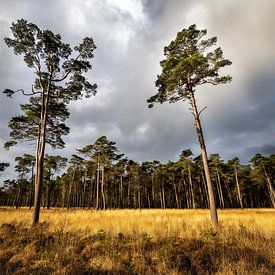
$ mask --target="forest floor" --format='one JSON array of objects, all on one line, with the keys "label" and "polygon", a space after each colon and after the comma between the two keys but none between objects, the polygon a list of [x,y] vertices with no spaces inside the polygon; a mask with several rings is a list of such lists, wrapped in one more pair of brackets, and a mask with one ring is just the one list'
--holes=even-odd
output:
[{"label": "forest floor", "polygon": [[32,213],[29,209],[23,208],[18,210],[2,207],[0,211],[0,274],[252,274],[275,274],[275,209],[219,210],[220,227],[214,228],[209,223],[209,210],[109,210],[105,211],[83,210],[71,210],[54,209],[41,211],[41,224],[35,228],[30,226]]}]

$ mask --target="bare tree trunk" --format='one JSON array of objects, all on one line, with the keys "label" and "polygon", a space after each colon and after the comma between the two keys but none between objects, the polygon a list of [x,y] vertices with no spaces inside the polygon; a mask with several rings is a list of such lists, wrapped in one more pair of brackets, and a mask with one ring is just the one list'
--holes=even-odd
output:
[{"label": "bare tree trunk", "polygon": [[159,191],[160,204],[161,208],[162,210],[163,208],[162,195],[161,191]]},{"label": "bare tree trunk", "polygon": [[217,179],[219,194],[220,194],[220,198],[221,208],[224,208],[225,205],[224,204],[223,192],[222,191],[220,177],[219,172],[217,168],[216,166],[216,169]]},{"label": "bare tree trunk", "polygon": [[33,197],[34,181],[34,163],[32,160],[31,164],[31,168],[32,166],[31,171],[31,187],[29,201],[29,209],[31,209],[33,202]]},{"label": "bare tree trunk", "polygon": [[82,195],[82,207],[84,210],[86,201],[85,198],[86,194],[87,180],[87,169],[85,169],[84,178],[83,190]]},{"label": "bare tree trunk", "polygon": [[166,209],[165,195],[164,186],[163,182],[162,184],[162,195],[163,205],[163,209]]},{"label": "bare tree trunk", "polygon": [[189,200],[189,196],[190,198],[189,193],[189,188],[184,177],[183,178],[185,192],[186,204],[186,208],[189,209],[190,209]]},{"label": "bare tree trunk", "polygon": [[238,174],[236,166],[234,167],[235,177],[237,188],[238,198],[240,205],[241,209],[243,209],[242,195],[241,194],[239,182],[238,178]]},{"label": "bare tree trunk", "polygon": [[124,194],[123,189],[123,177],[124,176],[120,175],[119,190],[119,208],[123,208],[124,206],[124,199],[123,192]]},{"label": "bare tree trunk", "polygon": [[100,176],[99,172],[100,173],[99,161],[98,159],[97,172],[96,187],[96,210],[100,209],[99,208],[99,180]]},{"label": "bare tree trunk", "polygon": [[47,182],[46,191],[46,208],[49,209],[50,209],[50,181]]},{"label": "bare tree trunk", "polygon": [[141,198],[140,189],[140,185],[138,185],[138,203],[139,209],[141,212]]},{"label": "bare tree trunk", "polygon": [[206,208],[207,208],[211,207],[209,205],[209,198],[208,194],[207,185],[206,183],[204,174],[202,169],[200,169],[201,173],[202,180],[203,184],[203,189],[204,187],[205,193],[206,202],[205,204]]},{"label": "bare tree trunk", "polygon": [[193,185],[191,171],[189,163],[188,164],[188,176],[190,185],[192,200],[192,205],[193,209],[196,209],[195,198],[194,196]]},{"label": "bare tree trunk", "polygon": [[67,200],[67,208],[70,208],[72,205],[72,193],[73,193],[72,189],[74,184],[74,180],[76,171],[76,168],[74,168],[72,177],[70,182],[68,195]]},{"label": "bare tree trunk", "polygon": [[151,202],[149,192],[147,192],[147,196],[148,206],[149,210],[151,207]]},{"label": "bare tree trunk", "polygon": [[129,179],[128,186],[128,206],[130,209],[130,203],[131,205],[130,200],[130,192],[131,186],[130,185],[130,181]]},{"label": "bare tree trunk", "polygon": [[104,164],[102,164],[102,177],[101,186],[101,190],[103,205],[103,210],[106,210],[106,202],[104,190],[104,183],[105,185],[104,178]]},{"label": "bare tree trunk", "polygon": [[189,96],[190,101],[192,108],[192,113],[194,117],[195,121],[196,130],[197,130],[198,139],[200,144],[203,163],[206,180],[207,184],[208,192],[210,207],[211,221],[214,226],[218,226],[218,217],[217,213],[215,200],[212,183],[211,180],[209,168],[205,143],[202,129],[200,121],[199,114],[197,109],[195,97],[193,91],[190,91]]},{"label": "bare tree trunk", "polygon": [[270,179],[268,175],[264,165],[263,164],[264,173],[266,178],[269,194],[269,195],[273,208],[275,208],[275,192],[272,186],[271,180]]},{"label": "bare tree trunk", "polygon": [[152,181],[151,179],[152,189],[152,202],[154,209],[156,206],[155,200],[155,196],[154,181],[154,177],[152,174]]},{"label": "bare tree trunk", "polygon": [[179,203],[178,194],[176,186],[174,179],[173,178],[173,182],[172,180],[173,184],[175,197],[176,201],[176,206],[178,210],[179,208]]}]

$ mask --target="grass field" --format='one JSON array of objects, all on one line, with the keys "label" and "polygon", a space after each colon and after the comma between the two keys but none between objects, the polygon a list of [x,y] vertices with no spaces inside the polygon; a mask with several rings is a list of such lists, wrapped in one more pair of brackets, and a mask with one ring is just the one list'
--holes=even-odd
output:
[{"label": "grass field", "polygon": [[109,210],[105,211],[83,210],[63,210],[59,209],[41,210],[41,225],[36,228],[31,228],[31,211],[27,209],[14,210],[0,207],[0,274],[126,274],[271,274],[275,274],[275,209],[219,210],[220,228],[212,228],[210,223],[208,210]]}]

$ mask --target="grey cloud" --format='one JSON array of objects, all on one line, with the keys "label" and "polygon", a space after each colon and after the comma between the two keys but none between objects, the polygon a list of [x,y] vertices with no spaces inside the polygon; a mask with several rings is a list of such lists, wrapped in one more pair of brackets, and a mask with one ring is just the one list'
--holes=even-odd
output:
[{"label": "grey cloud", "polygon": [[[148,159],[175,160],[182,149],[191,148],[195,155],[200,153],[191,114],[186,103],[156,105],[152,110],[147,108],[146,99],[156,92],[154,84],[157,75],[160,71],[159,62],[163,57],[163,49],[175,36],[177,32],[193,23],[197,23],[198,27],[208,29],[209,35],[218,36],[218,45],[222,47],[226,56],[234,62],[225,72],[233,75],[233,82],[227,85],[199,87],[197,91],[198,104],[200,108],[208,107],[202,116],[202,121],[209,153],[219,152],[223,158],[228,159],[236,155],[246,162],[256,150],[270,153],[274,149],[272,137],[275,133],[274,119],[274,85],[275,52],[274,50],[275,38],[272,34],[275,21],[273,14],[275,9],[275,1],[216,1],[212,0],[202,1],[184,1],[178,0],[162,1],[142,0],[143,10],[139,17],[135,18],[126,10],[107,1],[88,1],[72,0],[69,5],[67,1],[13,1],[3,0],[1,4],[0,19],[1,23],[0,52],[2,60],[0,66],[1,89],[14,86],[28,89],[33,81],[32,72],[27,69],[19,57],[14,55],[3,43],[3,37],[9,35],[9,27],[12,21],[22,17],[34,22],[43,28],[47,28],[60,33],[65,41],[73,45],[80,42],[83,36],[92,36],[97,46],[93,62],[93,70],[88,75],[92,82],[96,82],[99,88],[96,97],[70,104],[71,115],[67,122],[72,131],[66,138],[66,150],[48,151],[68,157],[78,148],[94,141],[98,136],[105,135],[117,142],[118,148],[130,158],[141,161]],[[9,100],[0,95],[1,134],[0,143],[4,142],[8,135],[8,119],[19,113],[19,103],[22,97]],[[1,152],[1,159],[12,160],[16,153],[24,153],[25,148],[32,149],[23,146],[19,151]]]}]

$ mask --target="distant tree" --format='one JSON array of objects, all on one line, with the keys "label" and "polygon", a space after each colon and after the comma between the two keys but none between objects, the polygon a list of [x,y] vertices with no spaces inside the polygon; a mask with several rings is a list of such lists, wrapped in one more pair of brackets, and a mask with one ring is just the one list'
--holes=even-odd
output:
[{"label": "distant tree", "polygon": [[123,155],[124,154],[119,154],[116,146],[115,145],[116,143],[112,141],[109,141],[106,136],[101,136],[92,144],[87,145],[80,149],[78,149],[79,152],[87,156],[95,162],[97,163],[97,192],[96,209],[100,208],[99,207],[99,191],[100,173],[101,171],[101,192],[103,207],[104,211],[106,209],[105,186],[105,170],[106,166],[110,165],[114,161],[118,161]]},{"label": "distant tree", "polygon": [[158,88],[158,92],[147,100],[149,107],[153,107],[153,104],[157,102],[162,103],[166,101],[172,103],[187,99],[191,105],[191,110],[195,120],[195,124],[200,146],[208,190],[212,224],[218,226],[218,220],[212,184],[209,169],[206,148],[201,125],[200,118],[202,110],[198,111],[195,95],[195,87],[205,84],[211,84],[216,85],[231,81],[230,75],[224,76],[219,76],[219,69],[227,65],[231,65],[231,61],[223,57],[223,53],[221,48],[217,48],[212,52],[209,48],[216,44],[218,38],[214,37],[205,40],[201,39],[207,34],[207,30],[198,30],[195,25],[191,25],[188,29],[184,29],[178,33],[176,39],[172,41],[169,45],[164,48],[164,54],[166,58],[160,62],[162,69],[162,73],[157,77],[156,84]]},{"label": "distant tree", "polygon": [[239,178],[239,171],[241,167],[239,158],[236,157],[228,161],[228,166],[231,167],[232,167],[236,185],[237,189],[237,194],[240,207],[243,209],[243,199]]},{"label": "distant tree", "polygon": [[221,208],[224,208],[225,206],[224,198],[221,180],[222,170],[223,165],[223,161],[220,157],[219,154],[215,153],[216,154],[211,154],[209,158],[210,166],[210,170],[212,170],[212,174],[214,179],[215,179],[217,187],[217,191]]},{"label": "distant tree", "polygon": [[[33,156],[28,154],[25,154],[21,157],[16,157],[15,159],[16,163],[17,163],[15,167],[15,171],[19,173],[19,178],[17,188],[18,186],[18,190],[15,202],[16,209],[17,208],[20,206],[23,189],[27,187],[25,186],[28,182],[26,181],[25,176],[31,171],[33,166],[34,158]],[[32,187],[33,186],[29,187],[32,188]]]},{"label": "distant tree", "polygon": [[274,189],[275,181],[275,156],[274,154],[269,157],[265,157],[263,156],[259,153],[257,153],[251,158],[250,162],[251,162],[254,169],[252,174],[253,180],[266,186],[268,196],[270,200],[272,207],[275,208],[275,187]]},{"label": "distant tree", "polygon": [[[25,95],[31,96],[31,104],[34,105],[26,110],[29,110],[36,105],[38,110],[34,112],[34,119],[33,128],[21,117],[20,125],[27,126],[27,130],[34,129],[26,136],[24,135],[25,127],[18,127],[17,136],[11,132],[12,140],[8,145],[12,145],[21,139],[28,139],[37,136],[36,149],[35,197],[33,219],[33,225],[37,224],[39,220],[41,194],[43,182],[43,163],[45,151],[45,143],[50,140],[55,131],[60,131],[59,127],[54,127],[54,131],[48,131],[51,126],[51,119],[54,119],[50,112],[58,112],[55,106],[62,104],[64,111],[66,111],[65,106],[72,100],[76,100],[84,97],[89,97],[96,92],[96,85],[91,84],[84,75],[91,67],[89,60],[94,57],[93,52],[96,47],[92,38],[85,37],[79,46],[74,47],[74,57],[71,57],[73,51],[69,44],[62,42],[60,34],[55,34],[49,30],[40,30],[38,26],[23,19],[19,19],[16,23],[12,23],[11,30],[14,38],[4,38],[8,47],[12,48],[16,55],[23,55],[24,60],[28,67],[34,70],[35,76],[34,85],[31,86],[31,92],[26,92],[21,89],[15,91],[7,88],[4,92],[10,97],[17,92],[21,92]],[[54,139],[53,143],[57,145],[62,143],[60,139]],[[66,117],[66,113],[62,111],[61,117]],[[59,120],[60,114],[57,113],[55,119]],[[64,129],[65,133],[67,133],[66,127]],[[11,128],[16,130],[16,126]]]},{"label": "distant tree", "polygon": [[182,151],[179,157],[179,160],[182,165],[181,165],[183,168],[183,172],[187,171],[189,184],[190,186],[190,196],[192,199],[192,208],[195,209],[196,207],[195,201],[194,188],[192,178],[192,162],[191,157],[193,154],[191,150],[189,149]]},{"label": "distant tree", "polygon": [[46,205],[47,209],[49,209],[51,205],[51,198],[53,190],[54,184],[54,175],[59,172],[64,168],[65,168],[67,161],[67,159],[58,155],[57,156],[53,156],[45,155],[44,162],[44,178],[46,182]]}]

